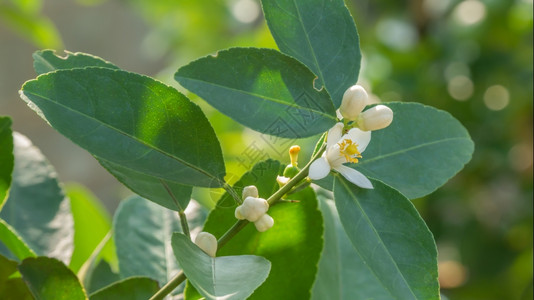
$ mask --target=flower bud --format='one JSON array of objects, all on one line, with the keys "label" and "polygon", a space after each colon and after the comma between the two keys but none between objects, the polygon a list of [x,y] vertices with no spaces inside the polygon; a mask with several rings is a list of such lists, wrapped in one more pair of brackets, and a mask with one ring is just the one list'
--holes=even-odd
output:
[{"label": "flower bud", "polygon": [[301,149],[300,146],[296,145],[294,145],[290,147],[289,152],[291,163],[291,165],[295,167],[295,169],[298,165],[298,155]]},{"label": "flower bud", "polygon": [[245,199],[248,197],[253,197],[257,198],[259,197],[259,193],[257,188],[253,185],[249,185],[251,186],[246,186],[243,190],[242,194],[242,198]]},{"label": "flower bud", "polygon": [[255,222],[267,212],[269,208],[269,204],[265,199],[252,197],[247,197],[241,206],[236,209],[236,218],[240,214],[243,218],[251,222]]},{"label": "flower bud", "polygon": [[211,234],[207,232],[201,232],[196,236],[195,240],[195,244],[207,254],[212,257],[216,257],[217,247],[217,239]]},{"label": "flower bud", "polygon": [[363,87],[359,85],[355,85],[347,89],[343,96],[341,105],[339,110],[344,119],[351,121],[355,121],[366,105],[368,97],[367,93]]},{"label": "flower bud", "polygon": [[236,206],[235,213],[235,217],[240,220],[244,220],[246,218],[242,215],[241,210],[242,206],[241,205],[237,207]]},{"label": "flower bud", "polygon": [[260,232],[264,232],[270,228],[274,225],[274,219],[270,216],[268,214],[264,214],[262,217],[255,222],[254,222],[256,229]]},{"label": "flower bud", "polygon": [[361,130],[366,131],[370,131],[382,129],[390,125],[393,119],[393,111],[388,107],[384,105],[377,105],[363,112],[360,116],[358,120],[358,126]]},{"label": "flower bud", "polygon": [[287,181],[288,183],[290,179],[289,177],[281,176],[277,176],[277,179],[276,180],[279,185],[280,188],[287,184]]}]

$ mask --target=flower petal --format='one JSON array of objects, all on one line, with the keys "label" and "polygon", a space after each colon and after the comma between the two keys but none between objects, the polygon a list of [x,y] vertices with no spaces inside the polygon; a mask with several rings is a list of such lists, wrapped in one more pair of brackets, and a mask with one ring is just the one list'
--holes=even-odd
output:
[{"label": "flower petal", "polygon": [[345,137],[349,139],[358,145],[358,151],[362,154],[370,142],[371,138],[371,131],[363,131],[357,128],[353,128],[349,130],[349,132],[342,138],[346,138]]},{"label": "flower petal", "polygon": [[362,188],[371,189],[373,189],[372,183],[361,173],[360,172],[353,169],[344,165],[340,165],[335,168],[336,172],[337,171],[342,175],[348,180],[354,184]]},{"label": "flower petal", "polygon": [[328,131],[327,142],[327,147],[329,148],[338,143],[342,136],[343,127],[343,123],[339,122],[338,122]]},{"label": "flower petal", "polygon": [[329,173],[331,169],[331,168],[328,162],[324,156],[316,160],[310,165],[309,174],[309,178],[313,180],[317,180],[326,177]]}]

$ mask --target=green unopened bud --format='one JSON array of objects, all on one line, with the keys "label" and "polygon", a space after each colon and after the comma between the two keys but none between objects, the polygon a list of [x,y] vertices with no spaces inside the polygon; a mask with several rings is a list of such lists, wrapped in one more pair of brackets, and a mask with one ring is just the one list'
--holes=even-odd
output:
[{"label": "green unopened bud", "polygon": [[288,164],[284,170],[283,175],[285,177],[291,178],[298,174],[298,173],[300,170],[299,168],[294,166],[290,164],[289,165]]},{"label": "green unopened bud", "polygon": [[261,218],[257,220],[254,224],[256,228],[259,232],[264,232],[269,229],[274,225],[274,219],[270,216],[268,214],[264,214]]},{"label": "green unopened bud", "polygon": [[196,236],[195,240],[195,244],[207,254],[212,257],[216,257],[217,247],[217,239],[211,234],[207,232],[201,232]]},{"label": "green unopened bud", "polygon": [[366,105],[368,97],[367,93],[363,87],[359,85],[355,85],[347,89],[343,96],[341,105],[339,109],[340,113],[345,120],[353,121],[356,120]]},{"label": "green unopened bud", "polygon": [[366,131],[372,131],[382,129],[388,126],[392,123],[393,117],[393,111],[388,107],[384,105],[377,105],[361,113],[358,119],[358,126],[361,130]]}]

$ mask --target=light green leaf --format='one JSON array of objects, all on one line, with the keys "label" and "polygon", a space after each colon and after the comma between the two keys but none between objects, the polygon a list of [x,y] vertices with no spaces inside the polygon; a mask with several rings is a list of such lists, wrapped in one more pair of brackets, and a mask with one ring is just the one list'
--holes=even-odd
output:
[{"label": "light green leaf", "polygon": [[317,87],[325,86],[333,101],[336,108],[340,106],[343,95],[347,88],[355,84],[358,79],[361,58],[358,34],[353,19],[345,5],[343,0],[309,0],[303,1],[293,0],[289,1],[269,0],[262,0],[262,6],[268,26],[280,50],[284,53],[295,58],[310,68],[318,77]]},{"label": "light green leaf", "polygon": [[354,247],[364,262],[393,299],[439,299],[439,289],[437,267],[437,253],[435,244],[431,233],[411,202],[396,190],[376,180],[372,180],[374,189],[360,189],[339,175],[334,180],[334,197],[341,222]]},{"label": "light green leaf", "polygon": [[23,279],[27,284],[31,292],[36,299],[43,300],[50,300],[69,299],[67,300],[87,299],[84,289],[73,272],[66,267],[62,262],[53,258],[45,257],[39,257],[35,258],[27,258],[18,267]]},{"label": "light green leaf", "polygon": [[11,126],[12,123],[10,117],[0,117],[0,210],[1,210],[5,201],[9,188],[11,184],[13,167],[14,166],[13,145],[13,140]]},{"label": "light green leaf", "polygon": [[311,136],[326,131],[335,124],[336,120],[335,110],[328,94],[325,90],[316,90],[313,86],[315,75],[305,66],[296,60],[273,49],[243,48],[234,48],[227,50],[219,51],[216,56],[207,56],[191,63],[179,69],[175,75],[175,79],[183,86],[199,96],[223,113],[246,126],[260,132],[281,137],[294,138],[301,138]]},{"label": "light green leaf", "polygon": [[[109,214],[99,201],[91,192],[81,185],[75,184],[70,184],[66,186],[67,195],[70,200],[72,213],[74,221],[74,251],[69,266],[72,271],[77,272],[84,263],[91,255],[97,246],[111,229],[111,218]],[[116,258],[114,254],[114,246],[109,242],[101,251],[101,257],[109,262],[113,262]]]},{"label": "light green leaf", "polygon": [[185,236],[179,233],[174,233],[172,237],[172,247],[177,260],[182,267],[188,279],[200,292],[207,299],[246,299],[257,287],[263,283],[269,274],[271,266],[270,262],[265,258],[251,255],[211,257],[205,253]]},{"label": "light green leaf", "polygon": [[148,299],[159,290],[159,287],[157,281],[144,277],[131,277],[112,284],[89,295],[89,300],[115,300],[119,299],[138,300],[144,300]]},{"label": "light green leaf", "polygon": [[171,244],[170,238],[173,232],[180,230],[180,222],[176,213],[146,200],[138,196],[133,196],[121,202],[115,214],[113,222],[114,237],[119,264],[120,275],[122,279],[134,276],[145,276],[156,280],[162,285],[169,281],[180,270],[173,256],[170,252]]},{"label": "light green leaf", "polygon": [[[22,239],[15,230],[15,229],[8,225],[4,220],[0,219],[0,253],[9,257],[11,257],[10,253],[13,255],[20,261],[28,257],[36,256],[35,254]],[[4,249],[3,245],[4,246],[8,249]]]},{"label": "light green leaf", "polygon": [[74,225],[71,213],[69,200],[65,195],[59,185],[56,172],[43,155],[31,142],[28,138],[18,133],[13,133],[15,162],[12,183],[8,199],[0,213],[0,217],[13,227],[26,244],[38,255],[55,257],[66,263],[70,260],[73,250]]},{"label": "light green leaf", "polygon": [[101,67],[113,69],[118,69],[118,67],[109,62],[106,61],[99,57],[79,52],[73,53],[65,50],[66,55],[65,57],[57,56],[54,50],[41,50],[33,53],[32,57],[34,60],[33,65],[35,70],[38,75],[56,70],[77,68],[90,67],[92,66],[97,67]]},{"label": "light green leaf", "polygon": [[[281,202],[269,208],[268,214],[274,219],[274,227],[263,233],[258,232],[253,224],[246,225],[237,235],[218,251],[218,255],[235,255],[250,254],[262,256],[269,260],[272,266],[270,274],[266,281],[248,299],[309,299],[323,245],[323,227],[321,215],[317,207],[317,202],[314,192],[310,189],[305,189],[299,192],[289,195],[288,199],[299,202]],[[258,188],[260,196],[266,199],[279,188],[275,178],[282,173],[286,166],[277,161],[269,160],[257,164],[248,172],[233,186],[239,193],[245,186],[254,185]],[[219,239],[236,221],[234,214],[236,206],[235,202],[227,193],[217,202],[216,209],[211,212],[203,230],[213,234]],[[186,288],[186,294],[188,298],[194,294],[193,289]]]},{"label": "light green leaf", "polygon": [[147,175],[176,183],[207,187],[218,187],[222,185],[225,172],[224,163],[219,143],[211,126],[199,107],[173,88],[151,78],[128,72],[103,68],[86,68],[63,70],[41,75],[35,80],[26,82],[22,88],[21,97],[41,116],[61,133],[98,158]]}]

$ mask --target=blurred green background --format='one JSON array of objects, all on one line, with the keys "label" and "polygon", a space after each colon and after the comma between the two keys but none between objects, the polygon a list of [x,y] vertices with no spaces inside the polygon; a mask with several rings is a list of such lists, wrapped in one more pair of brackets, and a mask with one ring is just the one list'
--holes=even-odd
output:
[{"label": "blurred green background", "polygon": [[[376,101],[416,101],[448,111],[466,126],[476,144],[473,159],[462,172],[435,193],[414,202],[435,236],[439,252],[440,281],[443,295],[449,299],[532,299],[533,187],[533,47],[533,0],[355,0],[347,1],[360,33],[363,62],[359,83],[366,87]],[[267,29],[258,0],[0,0],[0,114],[13,117],[13,128],[29,137],[51,161],[63,182],[79,182],[87,186],[113,211],[120,200],[129,193],[88,154],[49,127],[19,100],[18,91],[23,82],[35,77],[31,55],[35,50],[49,48],[90,53],[104,58],[127,70],[153,76],[184,91],[173,81],[173,74],[179,67],[196,58],[233,46],[276,47]],[[231,183],[258,161],[269,156],[288,162],[287,148],[296,141],[273,139],[244,128],[211,108],[200,99],[190,95],[205,111],[220,139],[227,164],[228,179]],[[208,207],[218,199],[219,191],[197,190],[194,197]],[[302,146],[301,163],[310,155],[314,139],[297,142]]]}]

